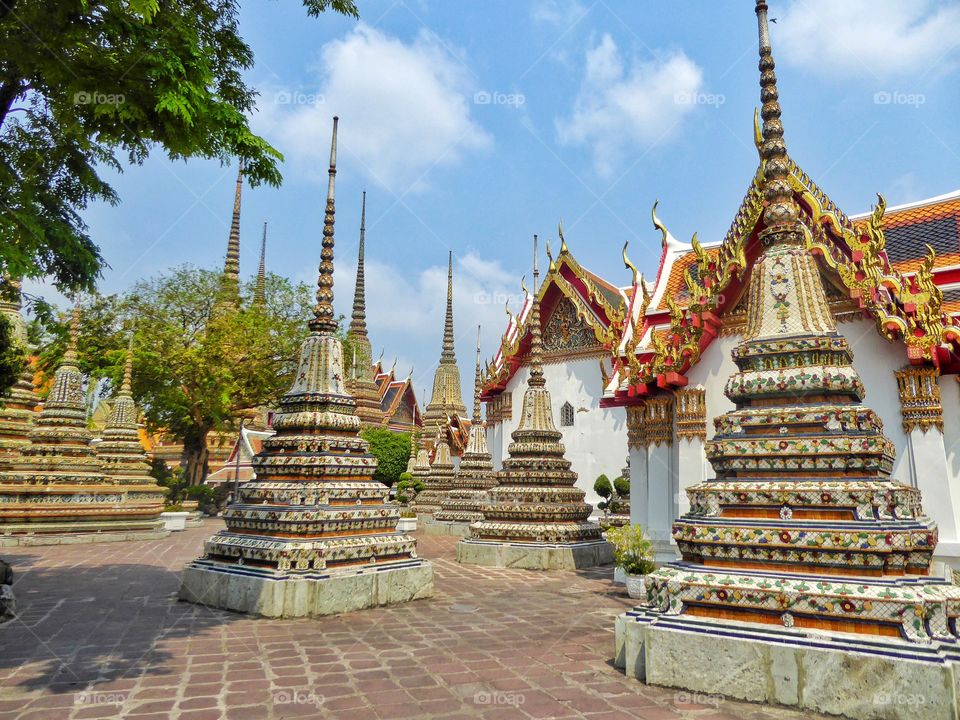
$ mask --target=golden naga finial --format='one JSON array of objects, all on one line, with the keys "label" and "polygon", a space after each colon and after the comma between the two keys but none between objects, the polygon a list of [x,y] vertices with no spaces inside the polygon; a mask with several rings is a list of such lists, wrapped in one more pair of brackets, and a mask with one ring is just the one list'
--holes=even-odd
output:
[{"label": "golden naga finial", "polygon": [[560,239],[561,243],[560,256],[569,252],[569,251],[565,242],[563,232],[562,217],[558,224],[558,235]]},{"label": "golden naga finial", "polygon": [[531,294],[528,288],[526,287],[525,282],[525,273],[521,278],[521,288],[526,296],[530,296]]},{"label": "golden naga finial", "polygon": [[627,250],[629,243],[628,239],[623,246],[622,257],[626,268],[632,270],[632,282],[633,286],[637,286],[639,274],[637,267],[632,263],[627,254]]},{"label": "golden naga finial", "polygon": [[546,254],[548,258],[549,262],[549,271],[552,272],[556,270],[556,267],[550,246],[549,239],[546,239]]},{"label": "golden naga finial", "polygon": [[662,235],[662,246],[666,247],[668,239],[668,230],[660,220],[656,212],[658,206],[659,200],[655,200],[651,211],[651,215],[654,227],[660,231]]},{"label": "golden naga finial", "polygon": [[698,239],[697,231],[696,233],[695,231],[691,239],[691,244],[701,270],[704,275],[709,268],[709,258],[706,252],[703,248]]},{"label": "golden naga finial", "polygon": [[[759,109],[755,107],[754,114],[754,142],[759,155],[760,154],[763,141],[762,130],[760,122]],[[761,161],[762,159],[762,153],[761,155]]]}]

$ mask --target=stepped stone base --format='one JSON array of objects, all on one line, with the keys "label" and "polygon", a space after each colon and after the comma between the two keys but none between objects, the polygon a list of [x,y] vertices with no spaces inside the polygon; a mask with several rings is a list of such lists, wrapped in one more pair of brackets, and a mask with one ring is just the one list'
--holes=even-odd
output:
[{"label": "stepped stone base", "polygon": [[960,647],[951,643],[916,644],[896,639],[775,627],[754,623],[734,623],[690,616],[667,616],[640,607],[616,618],[614,664],[629,676],[650,684],[682,688],[697,693],[799,707],[813,711],[869,720],[958,720],[957,702],[960,695]]},{"label": "stepped stone base", "polygon": [[422,532],[427,535],[443,535],[461,537],[469,537],[471,523],[465,522],[447,522],[435,520],[432,516],[424,516],[427,518],[419,527]]},{"label": "stepped stone base", "polygon": [[97,532],[72,531],[67,527],[52,532],[48,524],[44,524],[44,532],[39,533],[34,525],[29,530],[15,529],[5,526],[2,532],[17,532],[23,534],[0,534],[0,547],[15,547],[120,542],[163,539],[169,536],[170,532],[161,526],[145,530],[108,530]]},{"label": "stepped stone base", "polygon": [[464,539],[457,543],[457,562],[484,566],[540,570],[575,570],[613,563],[613,549],[609,542],[601,541],[567,544],[527,543],[503,543],[471,539]]},{"label": "stepped stone base", "polygon": [[428,562],[419,559],[387,567],[324,574],[320,573],[294,576],[260,572],[253,568],[227,566],[201,559],[188,564],[182,572],[179,599],[211,607],[273,618],[315,617],[342,613],[372,607],[390,605],[433,596],[433,566]]}]

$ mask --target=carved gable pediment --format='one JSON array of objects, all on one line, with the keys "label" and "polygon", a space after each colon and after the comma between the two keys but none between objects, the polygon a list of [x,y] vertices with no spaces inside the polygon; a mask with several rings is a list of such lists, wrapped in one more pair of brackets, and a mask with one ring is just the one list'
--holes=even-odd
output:
[{"label": "carved gable pediment", "polygon": [[578,314],[575,306],[569,298],[564,297],[559,302],[550,316],[543,331],[543,342],[545,350],[549,353],[565,353],[581,351],[599,347],[594,331]]}]

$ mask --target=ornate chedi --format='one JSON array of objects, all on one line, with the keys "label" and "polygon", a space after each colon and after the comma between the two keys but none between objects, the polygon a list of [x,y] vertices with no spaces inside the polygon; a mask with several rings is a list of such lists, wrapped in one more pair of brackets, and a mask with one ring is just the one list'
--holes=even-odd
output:
[{"label": "ornate chedi", "polygon": [[[938,532],[921,508],[919,490],[890,479],[894,451],[877,414],[862,404],[864,389],[846,339],[836,331],[815,257],[805,246],[808,233],[787,180],[788,166],[767,24],[767,5],[761,0],[756,7],[759,24],[763,130],[764,209],[759,230],[762,252],[752,267],[747,299],[747,329],[732,356],[738,368],[724,389],[737,408],[715,419],[716,433],[705,449],[717,477],[689,488],[690,510],[674,523],[673,533],[682,557],[646,577],[646,605],[617,619],[617,661],[628,673],[651,683],[800,706],[856,717],[954,717],[954,669],[960,590],[930,565]],[[915,697],[922,686],[922,707],[896,698]]]},{"label": "ornate chedi", "polygon": [[482,507],[488,500],[488,491],[497,484],[496,473],[493,468],[491,456],[487,445],[486,430],[482,421],[480,409],[482,386],[479,327],[474,388],[474,402],[468,442],[450,489],[441,503],[441,509],[434,514],[435,521],[448,527],[448,534],[469,535],[469,525],[483,519]]},{"label": "ornate chedi", "polygon": [[153,520],[156,530],[162,530],[160,515],[164,506],[165,490],[156,483],[149,473],[150,468],[138,433],[137,410],[132,394],[132,352],[133,338],[131,335],[121,386],[113,401],[109,418],[102,434],[102,440],[95,445],[97,456],[102,464],[104,476],[120,485],[125,498],[124,510],[139,512],[145,521]]},{"label": "ornate chedi", "polygon": [[208,605],[261,615],[291,617],[324,615],[431,596],[434,569],[418,556],[414,538],[396,531],[400,508],[386,502],[389,489],[372,478],[377,465],[366,441],[359,437],[360,421],[355,412],[355,402],[345,389],[342,351],[333,305],[334,235],[337,121],[335,117],[316,305],[292,388],[282,397],[272,425],[277,433],[263,441],[262,451],[252,459],[257,479],[240,486],[239,501],[223,512],[227,528],[206,541],[204,555],[184,568],[180,598]]},{"label": "ornate chedi", "polygon": [[222,309],[238,307],[240,299],[240,226],[244,163],[242,159],[238,163],[238,169],[229,235],[223,270],[219,282],[217,306]]},{"label": "ornate chedi", "polygon": [[588,521],[592,507],[584,501],[585,493],[574,486],[577,478],[565,456],[562,433],[555,427],[550,393],[546,387],[543,369],[543,350],[539,300],[537,294],[538,274],[535,239],[534,276],[534,298],[531,310],[531,338],[528,382],[524,395],[519,426],[513,431],[508,457],[497,477],[497,485],[489,491],[489,501],[482,506],[483,519],[471,526],[471,536],[458,542],[458,561],[486,565],[540,569],[574,569],[612,562],[612,547],[602,539],[600,526]]},{"label": "ornate chedi", "polygon": [[[434,455],[427,474],[422,476],[425,486],[422,492],[417,495],[412,505],[418,516],[431,516],[441,509],[441,504],[447,493],[453,486],[453,482],[456,472],[452,459],[448,440],[443,428],[438,423],[434,444]],[[414,475],[418,476],[416,466]]]},{"label": "ornate chedi", "polygon": [[[40,400],[34,389],[30,369],[25,367],[5,397],[0,396],[0,471],[4,470],[4,464],[8,458],[16,455],[20,447],[29,443],[28,436]],[[19,283],[11,282],[12,290],[18,296],[16,301],[0,301],[0,312],[10,321],[13,331],[13,338],[26,351],[27,338],[26,325],[21,310]]]},{"label": "ornate chedi", "polygon": [[363,193],[357,270],[352,315],[347,337],[353,351],[351,375],[347,383],[347,388],[356,401],[356,412],[363,425],[383,426],[384,418],[379,391],[372,374],[372,348],[367,329],[365,314],[365,272],[364,263],[365,241],[365,218],[366,192]]},{"label": "ornate chedi", "polygon": [[70,326],[70,339],[67,350],[54,376],[52,388],[28,436],[29,442],[19,448],[19,455],[10,458],[0,478],[0,543],[44,544],[66,542],[65,535],[71,536],[71,541],[118,541],[130,539],[150,539],[166,535],[157,524],[159,512],[154,505],[128,501],[128,491],[115,478],[105,477],[102,464],[91,444],[91,433],[87,428],[82,376],[77,366],[76,342],[79,325],[79,311],[75,307]]},{"label": "ornate chedi", "polygon": [[466,409],[462,399],[461,380],[459,369],[456,360],[454,345],[452,251],[448,258],[448,275],[446,309],[441,357],[435,373],[431,399],[426,408],[423,418],[424,427],[434,427],[438,422],[446,426],[453,415],[466,416]]}]

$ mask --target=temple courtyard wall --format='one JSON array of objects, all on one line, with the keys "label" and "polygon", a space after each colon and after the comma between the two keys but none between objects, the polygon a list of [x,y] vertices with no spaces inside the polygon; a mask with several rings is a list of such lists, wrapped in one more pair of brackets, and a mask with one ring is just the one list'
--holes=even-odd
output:
[{"label": "temple courtyard wall", "polygon": [[[572,462],[571,469],[579,475],[576,486],[586,493],[586,501],[595,507],[602,500],[593,490],[594,481],[603,473],[612,480],[620,475],[627,455],[626,434],[626,411],[621,408],[600,408],[599,402],[604,390],[598,356],[552,361],[548,356],[544,365],[546,384],[551,392],[555,425],[563,434],[562,441],[566,449],[566,458]],[[510,393],[512,418],[488,425],[488,442],[495,470],[500,470],[521,412],[524,392],[527,386],[528,368],[524,365],[508,382],[504,393]],[[568,402],[573,408],[573,425],[566,425],[562,422],[561,407]]]}]

